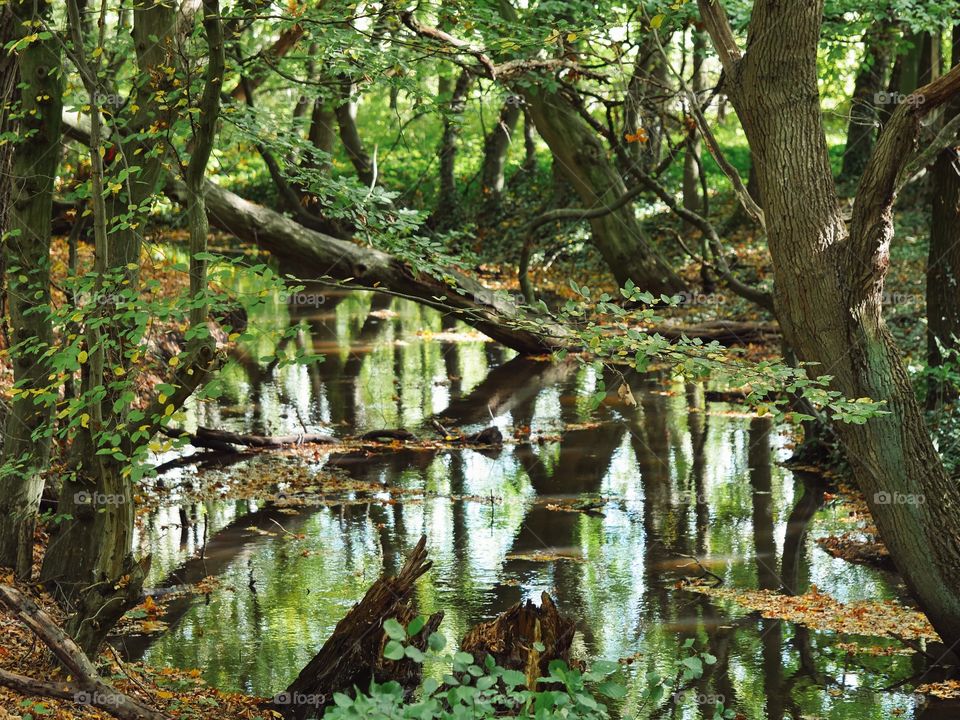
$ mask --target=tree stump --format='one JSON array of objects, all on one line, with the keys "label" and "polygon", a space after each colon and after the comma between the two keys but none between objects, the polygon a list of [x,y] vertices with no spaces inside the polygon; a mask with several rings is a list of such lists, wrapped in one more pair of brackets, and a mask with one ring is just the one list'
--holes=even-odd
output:
[{"label": "tree stump", "polygon": [[[575,630],[575,622],[561,615],[549,594],[544,591],[541,596],[541,604],[538,608],[531,600],[514,605],[491,621],[479,624],[466,633],[461,644],[461,650],[472,654],[477,662],[482,662],[485,656],[489,655],[502,667],[523,672],[527,679],[528,688],[534,689],[538,677],[549,675],[549,663],[559,658],[570,664],[570,649]],[[542,651],[536,649],[535,642],[544,646]]]},{"label": "tree stump", "polygon": [[[421,537],[397,577],[380,577],[337,625],[320,650],[285,691],[275,696],[266,706],[291,720],[303,720],[321,715],[323,708],[332,703],[334,692],[351,692],[355,686],[365,692],[372,681],[382,683],[391,680],[398,682],[411,694],[421,680],[421,666],[409,659],[394,661],[384,658],[383,652],[388,639],[383,629],[383,622],[395,617],[404,627],[417,616],[410,599],[416,580],[428,571],[432,565],[426,558],[426,537]],[[428,638],[438,628],[444,613],[438,612],[430,617],[419,633],[407,639],[406,643],[425,651]]]}]

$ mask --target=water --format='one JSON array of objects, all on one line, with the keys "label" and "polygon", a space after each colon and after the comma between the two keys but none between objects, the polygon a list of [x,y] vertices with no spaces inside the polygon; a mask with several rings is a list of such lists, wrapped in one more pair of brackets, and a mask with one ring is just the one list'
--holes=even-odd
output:
[{"label": "water", "polygon": [[[734,587],[784,588],[802,594],[813,584],[842,601],[902,596],[896,576],[831,558],[814,544],[813,536],[843,528],[843,509],[824,507],[818,479],[793,473],[780,464],[790,453],[788,430],[701,398],[703,390],[656,376],[628,378],[638,407],[625,407],[614,393],[594,412],[589,402],[599,378],[573,361],[556,365],[519,358],[439,314],[406,302],[353,294],[336,296],[305,317],[299,340],[327,357],[322,365],[268,371],[250,360],[225,369],[227,392],[218,403],[192,407],[188,423],[257,433],[324,432],[347,435],[382,427],[404,427],[430,436],[430,418],[469,431],[496,424],[510,441],[500,450],[447,449],[256,457],[202,476],[185,467],[164,475],[164,482],[196,523],[181,529],[178,505],[159,508],[142,521],[140,547],[155,554],[150,584],[169,585],[215,575],[220,584],[207,595],[176,600],[169,607],[170,629],[154,640],[128,640],[127,651],[154,664],[198,668],[213,686],[270,696],[284,687],[316,652],[337,622],[385,567],[394,572],[423,533],[435,567],[416,589],[421,612],[445,611],[442,631],[452,640],[520,600],[548,592],[579,627],[573,647],[583,658],[637,658],[622,671],[630,689],[623,716],[660,717],[665,712],[636,705],[645,672],[668,668],[689,636],[719,659],[672,716],[686,718],[706,716],[696,700],[718,696],[749,719],[947,717],[955,710],[922,710],[911,694],[880,689],[925,671],[920,656],[850,657],[833,646],[844,638],[761,617],[676,588],[682,578],[702,574],[690,556]],[[369,489],[321,506],[278,509],[259,498],[230,496],[245,478],[265,475],[277,480],[271,492],[283,491],[290,472],[313,474],[319,488],[330,473],[369,484]],[[190,488],[220,483],[222,498],[190,503]],[[573,502],[588,503],[589,513],[562,510]],[[204,546],[203,558],[181,564]]]}]

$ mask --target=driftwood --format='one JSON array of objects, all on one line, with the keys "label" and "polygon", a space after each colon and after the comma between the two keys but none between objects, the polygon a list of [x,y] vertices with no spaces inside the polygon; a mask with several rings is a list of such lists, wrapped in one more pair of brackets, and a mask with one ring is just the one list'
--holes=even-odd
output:
[{"label": "driftwood", "polygon": [[168,720],[167,716],[145,705],[115,688],[101,679],[93,663],[74,641],[31,599],[13,587],[0,583],[0,604],[13,614],[31,630],[53,653],[68,673],[68,679],[63,681],[51,680],[39,680],[0,669],[0,684],[25,694],[37,695],[87,704],[97,707],[122,720]]},{"label": "driftwood", "polygon": [[683,338],[698,338],[707,342],[716,341],[725,345],[740,345],[778,342],[780,338],[780,328],[776,323],[717,320],[689,326],[679,325],[658,325],[646,330],[650,333],[657,333],[670,340],[679,340]]},{"label": "driftwood", "polygon": [[[549,594],[543,591],[539,608],[529,600],[516,604],[491,621],[479,624],[467,632],[461,643],[461,650],[473,655],[478,662],[489,655],[502,667],[523,672],[531,689],[535,687],[536,679],[549,674],[548,665],[554,660],[559,659],[570,663],[570,649],[575,629],[574,622],[560,614]],[[542,651],[536,649],[535,642],[544,646]]]},{"label": "driftwood", "polygon": [[[421,678],[421,666],[408,659],[393,661],[384,658],[383,653],[387,640],[382,624],[393,617],[405,626],[418,615],[412,607],[411,597],[416,580],[428,571],[432,564],[426,558],[426,538],[422,536],[397,576],[379,578],[361,599],[338,624],[320,650],[288,687],[265,706],[291,720],[301,720],[320,715],[323,708],[332,703],[334,692],[351,692],[355,686],[366,691],[372,680],[377,682],[396,681],[412,693]],[[424,651],[429,636],[438,628],[444,613],[438,612],[430,617],[420,632],[406,642]]]}]

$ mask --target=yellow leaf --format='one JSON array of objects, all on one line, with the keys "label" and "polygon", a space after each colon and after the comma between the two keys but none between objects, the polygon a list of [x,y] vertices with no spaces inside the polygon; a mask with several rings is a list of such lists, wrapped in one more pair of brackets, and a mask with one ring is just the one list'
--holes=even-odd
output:
[{"label": "yellow leaf", "polygon": [[88,354],[86,350],[81,350],[78,354],[77,359],[80,364],[84,364],[88,358]]},{"label": "yellow leaf", "polygon": [[94,58],[98,58],[103,53],[103,49],[102,47],[98,47],[93,51],[92,56]]},{"label": "yellow leaf", "polygon": [[80,423],[82,427],[87,428],[89,427],[89,418],[90,420],[89,414],[83,413],[80,417]]},{"label": "yellow leaf", "polygon": [[566,37],[567,42],[573,42],[577,39],[578,35],[575,33],[568,33]]},{"label": "yellow leaf", "polygon": [[665,19],[665,15],[661,14],[658,14],[651,19],[650,24],[653,29],[659,29],[663,23]]}]

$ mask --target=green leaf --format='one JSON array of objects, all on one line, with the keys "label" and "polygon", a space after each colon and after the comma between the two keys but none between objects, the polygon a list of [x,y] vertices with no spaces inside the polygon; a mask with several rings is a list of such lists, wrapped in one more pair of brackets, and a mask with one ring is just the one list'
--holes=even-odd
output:
[{"label": "green leaf", "polygon": [[412,620],[408,626],[407,631],[407,635],[412,636],[417,635],[423,628],[425,625],[425,620],[422,616],[418,616]]},{"label": "green leaf", "polygon": [[428,639],[428,646],[432,651],[437,652],[442,651],[446,643],[444,635],[438,632],[432,632]]},{"label": "green leaf", "polygon": [[396,641],[401,641],[406,639],[407,635],[402,625],[395,618],[390,618],[383,623],[383,628],[388,637]]},{"label": "green leaf", "polygon": [[606,697],[617,700],[624,698],[626,695],[626,688],[622,685],[616,682],[608,680],[601,683],[597,686],[597,691]]},{"label": "green leaf", "polygon": [[404,646],[395,640],[391,640],[387,644],[384,650],[384,657],[395,661],[403,659],[405,652]]}]

